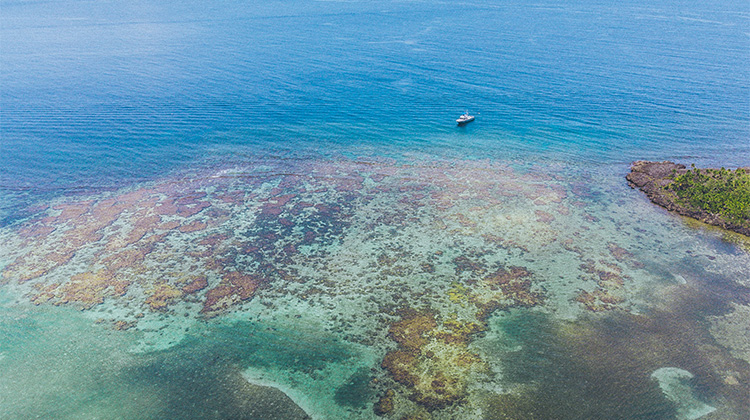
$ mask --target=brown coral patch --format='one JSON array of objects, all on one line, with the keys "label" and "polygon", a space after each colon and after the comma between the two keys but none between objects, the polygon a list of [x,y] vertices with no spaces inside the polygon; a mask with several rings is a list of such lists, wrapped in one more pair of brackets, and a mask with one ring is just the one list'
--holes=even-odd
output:
[{"label": "brown coral patch", "polygon": [[262,207],[260,215],[264,216],[279,216],[283,211],[282,207],[267,204]]},{"label": "brown coral patch", "polygon": [[121,331],[125,331],[130,329],[136,326],[137,322],[132,321],[130,322],[122,320],[118,320],[113,323],[113,326],[115,330]]},{"label": "brown coral patch", "polygon": [[222,281],[215,287],[207,292],[203,307],[201,313],[209,317],[217,315],[230,307],[253,297],[257,289],[268,282],[258,276],[245,274],[238,272],[229,272],[224,275]]},{"label": "brown coral patch", "polygon": [[437,323],[433,314],[429,313],[420,313],[415,311],[409,310],[405,314],[401,320],[392,324],[389,330],[389,337],[408,350],[414,351],[418,351],[428,343],[426,335],[437,327]]},{"label": "brown coral patch", "polygon": [[413,371],[417,356],[411,352],[403,350],[395,350],[387,353],[384,358],[381,364],[382,367],[387,370],[394,380],[408,387],[413,387],[419,380]]},{"label": "brown coral patch", "polygon": [[176,199],[168,198],[159,202],[154,206],[154,210],[157,214],[167,216],[172,216],[177,215],[178,207],[175,203]]},{"label": "brown coral patch", "polygon": [[612,242],[608,242],[607,246],[610,253],[618,262],[624,262],[629,266],[633,268],[643,268],[644,264],[636,260],[634,254],[627,250]]},{"label": "brown coral patch", "polygon": [[607,246],[610,253],[616,260],[622,262],[628,259],[631,259],[635,256],[630,252],[616,244],[612,242],[608,242]]},{"label": "brown coral patch", "polygon": [[261,215],[268,216],[276,216],[280,215],[283,211],[283,207],[288,203],[294,198],[296,197],[296,194],[288,194],[280,196],[274,197],[270,199],[265,203],[263,205],[261,209]]},{"label": "brown coral patch", "polygon": [[383,252],[379,254],[377,258],[377,262],[379,266],[391,266],[397,262],[398,262],[398,258],[395,256],[391,256],[388,254],[384,252]]},{"label": "brown coral patch", "polygon": [[163,283],[156,286],[148,292],[149,296],[145,302],[153,310],[165,310],[167,306],[183,296],[183,291],[167,283]]},{"label": "brown coral patch", "polygon": [[507,284],[513,281],[525,278],[531,276],[531,272],[524,267],[515,266],[511,266],[510,269],[502,268],[502,267],[485,277],[485,282],[492,287],[496,288]]},{"label": "brown coral patch", "polygon": [[524,267],[512,266],[508,268],[502,267],[484,277],[477,283],[475,289],[480,293],[473,293],[468,300],[479,309],[476,315],[478,321],[484,322],[497,310],[515,307],[533,307],[543,304],[546,299],[546,293],[543,287],[536,286],[533,281],[533,273]]},{"label": "brown coral patch", "polygon": [[45,254],[41,250],[38,254],[33,252],[25,256],[20,257],[4,268],[2,275],[2,283],[14,280],[19,283],[23,283],[28,281],[45,275],[54,268],[66,263],[73,257],[73,253],[67,253],[55,251]]},{"label": "brown coral patch", "polygon": [[440,339],[440,340],[450,344],[459,344],[468,345],[475,334],[480,333],[486,330],[486,325],[473,322],[460,322],[454,319],[449,319],[443,323],[443,327],[449,331],[441,331],[436,333],[435,336]]},{"label": "brown coral patch", "polygon": [[574,299],[575,301],[580,303],[588,310],[592,312],[598,312],[609,311],[617,308],[617,305],[623,301],[623,299],[612,294],[608,289],[597,288],[592,292],[581,290]]},{"label": "brown coral patch", "polygon": [[20,237],[25,238],[43,238],[56,230],[56,227],[47,225],[41,223],[37,223],[21,228],[18,233]]},{"label": "brown coral patch", "polygon": [[72,229],[65,231],[63,238],[64,243],[68,249],[77,249],[81,248],[85,245],[97,242],[102,239],[103,235],[99,232],[100,227],[92,225],[81,225]]},{"label": "brown coral patch", "polygon": [[585,252],[581,247],[574,245],[575,243],[574,239],[570,238],[566,239],[562,243],[563,248],[571,252],[572,252],[576,253],[579,257],[583,258],[585,254]]},{"label": "brown coral patch", "polygon": [[469,336],[480,329],[471,327],[471,323],[464,325],[447,323],[448,331],[440,328],[433,313],[428,311],[418,312],[411,309],[402,310],[402,319],[392,324],[389,330],[389,336],[400,345],[398,349],[388,352],[382,361],[382,367],[388,371],[395,381],[403,385],[409,392],[408,397],[430,412],[464,400],[467,390],[468,376],[483,364],[476,354],[469,352],[467,346]]},{"label": "brown coral patch", "polygon": [[174,220],[162,223],[156,227],[156,229],[161,230],[169,231],[174,229],[180,226],[180,222],[175,220]]},{"label": "brown coral patch", "polygon": [[101,260],[101,263],[105,265],[110,272],[117,272],[125,268],[139,266],[144,260],[147,254],[151,252],[151,247],[132,247],[123,250],[115,254],[113,254]]},{"label": "brown coral patch", "polygon": [[479,302],[475,302],[476,307],[477,305],[478,310],[476,314],[476,318],[481,322],[486,322],[492,314],[499,310],[506,309],[511,306],[509,304],[496,299],[488,301],[484,303]]},{"label": "brown coral patch", "polygon": [[523,191],[524,196],[538,205],[548,205],[554,203],[561,203],[563,199],[567,196],[567,193],[563,187],[551,185],[551,186],[536,184],[538,185],[532,185],[530,190]]},{"label": "brown coral patch", "polygon": [[52,263],[56,266],[65,264],[71,260],[74,254],[73,252],[60,252],[54,251],[45,255],[46,260]]},{"label": "brown coral patch", "polygon": [[521,249],[529,253],[529,250],[526,246],[522,245],[517,242],[512,240],[508,240],[500,236],[493,234],[483,234],[482,236],[484,240],[488,243],[496,245],[506,249],[515,248]]},{"label": "brown coral patch", "polygon": [[532,273],[524,267],[511,266],[509,270],[504,268],[499,269],[485,278],[484,281],[490,288],[495,290],[499,289],[502,293],[503,298],[511,301],[513,306],[531,307],[543,303],[545,296],[541,291],[532,290],[533,286],[531,279]]},{"label": "brown coral patch", "polygon": [[118,219],[126,207],[123,203],[118,203],[116,199],[105,199],[97,203],[91,208],[90,217],[87,218],[87,222],[95,228],[100,229],[109,225],[114,221]]},{"label": "brown coral patch", "polygon": [[207,227],[207,224],[204,222],[196,220],[188,224],[183,225],[179,227],[179,231],[183,233],[190,233],[198,231],[203,230]]},{"label": "brown coral patch", "polygon": [[77,303],[84,309],[89,309],[94,306],[103,303],[105,296],[120,296],[124,294],[131,283],[123,280],[116,280],[108,270],[100,270],[96,272],[86,272],[75,275],[65,284],[58,289],[59,293],[59,298],[56,304]]},{"label": "brown coral patch", "polygon": [[548,224],[554,221],[555,221],[555,216],[550,213],[540,210],[535,210],[535,214],[537,217],[537,221],[539,222]]},{"label": "brown coral patch", "polygon": [[88,211],[93,203],[93,201],[89,200],[76,203],[66,203],[58,205],[52,208],[56,210],[60,210],[61,213],[54,218],[57,223],[63,223],[77,219]]},{"label": "brown coral patch", "polygon": [[38,305],[45,303],[51,300],[56,296],[54,292],[60,284],[54,283],[48,285],[43,283],[36,283],[33,287],[37,292],[32,292],[29,296],[30,300],[33,304]]},{"label": "brown coral patch", "polygon": [[462,213],[456,213],[455,217],[459,224],[464,227],[468,227],[472,228],[477,226],[477,223]]},{"label": "brown coral patch", "polygon": [[562,204],[555,208],[555,211],[559,214],[564,216],[568,216],[570,213],[570,208]]},{"label": "brown coral patch", "polygon": [[424,262],[420,264],[420,266],[421,270],[426,273],[433,273],[435,272],[435,268],[434,264],[426,262]]},{"label": "brown coral patch", "polygon": [[474,274],[481,274],[486,272],[486,267],[480,262],[473,260],[466,256],[462,255],[454,258],[453,262],[455,265],[455,271],[457,275],[461,275],[463,272],[468,271],[472,272]]},{"label": "brown coral patch", "polygon": [[335,189],[339,192],[351,192],[356,191],[361,189],[364,181],[364,179],[362,176],[355,174],[350,174],[338,180],[337,181]]},{"label": "brown coral patch", "polygon": [[160,227],[161,217],[157,215],[150,215],[152,216],[141,217],[137,218],[130,231],[120,240],[110,241],[107,245],[107,250],[110,251],[125,247],[140,241],[148,234],[153,232],[155,229]]},{"label": "brown coral patch", "polygon": [[217,246],[230,237],[228,234],[214,234],[205,237],[198,242],[201,245],[207,246],[212,248]]},{"label": "brown coral patch", "polygon": [[395,393],[393,389],[388,389],[379,399],[375,404],[373,408],[375,414],[379,416],[384,416],[390,414],[394,409],[394,401]]},{"label": "brown coral patch", "polygon": [[305,209],[312,207],[314,207],[314,203],[300,201],[300,202],[295,203],[290,212],[293,215],[298,215],[302,213]]},{"label": "brown coral patch", "polygon": [[206,276],[198,276],[188,283],[182,288],[182,292],[186,294],[192,294],[204,289],[208,286],[208,282]]},{"label": "brown coral patch", "polygon": [[[49,268],[45,268],[25,269],[21,268],[23,259],[19,258],[15,263],[8,266],[3,270],[3,284],[7,283],[12,280],[22,283],[42,276],[48,272]],[[17,263],[19,267],[14,267]]]},{"label": "brown coral patch", "polygon": [[125,192],[117,196],[117,202],[121,203],[127,207],[132,207],[136,204],[152,196],[154,192],[153,190],[146,188],[141,188],[136,190],[128,192]]},{"label": "brown coral patch", "polygon": [[135,217],[136,220],[133,224],[133,231],[142,231],[147,232],[151,231],[160,225],[161,220],[161,216],[157,215],[140,215],[140,214]]},{"label": "brown coral patch", "polygon": [[445,345],[433,358],[420,357],[417,364],[412,367],[415,371],[420,373],[418,380],[414,387],[414,393],[408,397],[430,411],[441,409],[465,399],[469,380],[468,376],[473,369],[483,365],[482,361],[474,354],[469,352],[464,346],[452,345]]},{"label": "brown coral patch", "polygon": [[[582,264],[580,266],[581,270],[587,273],[592,274],[594,279],[599,287],[605,289],[609,288],[614,289],[622,288],[629,277],[622,274],[622,268],[621,268],[615,264],[608,263],[604,261],[600,261],[598,266],[593,260],[587,260]],[[607,267],[602,269],[601,266]]]},{"label": "brown coral patch", "polygon": [[531,289],[531,282],[527,280],[522,282],[516,282],[510,283],[509,287],[503,289],[505,296],[513,301],[515,306],[524,307],[530,307],[537,306],[543,303],[545,298],[544,293],[533,291]]},{"label": "brown coral patch", "polygon": [[214,197],[226,203],[237,205],[243,204],[245,196],[245,191],[233,190],[235,191],[229,191],[222,193],[216,194]]},{"label": "brown coral patch", "polygon": [[211,206],[211,203],[207,201],[189,201],[188,204],[177,204],[177,215],[181,216],[186,218],[191,217],[199,213],[205,209]]},{"label": "brown coral patch", "polygon": [[598,275],[599,279],[598,284],[603,287],[608,286],[608,287],[617,288],[622,287],[625,283],[624,278],[618,273],[610,271],[598,270],[596,274]]}]

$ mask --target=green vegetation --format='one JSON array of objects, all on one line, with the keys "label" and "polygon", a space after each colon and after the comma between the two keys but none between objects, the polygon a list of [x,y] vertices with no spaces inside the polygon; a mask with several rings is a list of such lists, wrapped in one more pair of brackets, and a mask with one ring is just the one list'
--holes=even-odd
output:
[{"label": "green vegetation", "polygon": [[685,174],[673,176],[674,181],[666,187],[677,195],[682,204],[694,207],[710,213],[716,214],[728,220],[741,225],[750,226],[750,173],[744,169],[728,170],[724,168],[718,169],[697,169],[694,164]]}]

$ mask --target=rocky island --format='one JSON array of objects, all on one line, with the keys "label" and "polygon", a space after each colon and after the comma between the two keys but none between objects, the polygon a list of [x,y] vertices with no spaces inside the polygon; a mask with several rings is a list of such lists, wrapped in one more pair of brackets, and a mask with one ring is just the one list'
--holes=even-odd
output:
[{"label": "rocky island", "polygon": [[720,169],[700,169],[692,165],[690,170],[684,165],[666,161],[662,162],[636,161],[631,166],[631,171],[626,177],[631,187],[641,189],[653,203],[682,215],[696,219],[702,222],[736,232],[750,237],[750,168],[739,168],[734,170]]}]

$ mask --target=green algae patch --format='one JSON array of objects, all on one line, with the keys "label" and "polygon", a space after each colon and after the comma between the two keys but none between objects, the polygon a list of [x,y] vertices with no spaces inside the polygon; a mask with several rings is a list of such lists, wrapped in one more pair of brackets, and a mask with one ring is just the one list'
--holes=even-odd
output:
[{"label": "green algae patch", "polygon": [[714,226],[718,226],[750,237],[750,170],[743,168],[732,170],[724,169],[700,169],[693,165],[689,170],[683,165],[670,162],[656,162],[638,161],[633,163],[627,178],[631,186],[641,188],[652,202],[669,210]]},{"label": "green algae patch", "polygon": [[469,299],[467,295],[468,289],[464,286],[457,282],[453,282],[451,285],[451,289],[448,290],[448,294],[449,300],[453,303],[461,304],[462,306],[467,303]]}]

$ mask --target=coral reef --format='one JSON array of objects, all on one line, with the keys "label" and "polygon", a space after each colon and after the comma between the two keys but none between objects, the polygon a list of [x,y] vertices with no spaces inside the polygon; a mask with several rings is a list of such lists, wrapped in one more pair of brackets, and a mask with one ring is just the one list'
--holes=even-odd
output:
[{"label": "coral reef", "polygon": [[516,266],[507,268],[501,267],[485,276],[478,281],[474,288],[476,292],[472,296],[471,301],[478,308],[477,320],[484,321],[495,311],[501,308],[508,309],[515,307],[524,307],[528,308],[543,304],[545,300],[545,294],[544,289],[533,282],[533,275],[527,268]]},{"label": "coral reef", "polygon": [[623,302],[623,299],[613,295],[607,289],[597,288],[592,292],[589,292],[581,289],[575,299],[575,301],[580,303],[588,310],[592,312],[599,312],[616,309],[618,308],[617,304]]},{"label": "coral reef", "polygon": [[385,416],[393,412],[394,408],[394,403],[395,391],[392,389],[387,389],[383,395],[379,399],[376,403],[373,408],[375,414],[379,416]]},{"label": "coral reef", "polygon": [[629,267],[634,268],[643,268],[644,264],[636,259],[633,253],[625,249],[613,242],[608,242],[607,247],[611,254],[618,262],[622,262],[626,263]]},{"label": "coral reef", "polygon": [[[486,330],[488,317],[496,310],[517,307],[532,307],[544,302],[544,292],[535,289],[532,272],[522,267],[514,266],[506,269],[502,267],[477,279],[472,275],[469,287],[455,281],[447,292],[448,299],[452,304],[462,306],[470,305],[476,309],[475,319],[459,319],[455,315],[441,316],[431,311],[416,311],[412,309],[404,309],[399,312],[401,319],[390,326],[389,337],[398,344],[397,349],[388,352],[383,360],[382,365],[395,381],[403,385],[409,391],[409,398],[430,412],[463,401],[466,397],[468,377],[487,368],[484,361],[468,347],[476,335]],[[488,270],[482,262],[463,256],[453,260],[457,273],[484,273]],[[438,317],[443,319],[442,323],[438,323]]]},{"label": "coral reef", "polygon": [[[11,284],[36,305],[67,305],[100,312],[109,328],[147,330],[155,318],[195,317],[204,321],[243,309],[257,317],[307,316],[308,309],[323,327],[351,342],[376,348],[382,358],[370,373],[380,381],[365,384],[378,394],[351,408],[386,417],[441,418],[478,409],[469,394],[473,386],[492,376],[488,356],[478,348],[493,321],[512,310],[534,313],[561,308],[571,316],[613,316],[628,309],[643,265],[639,260],[644,248],[611,236],[602,226],[613,223],[590,205],[598,193],[588,180],[566,188],[556,174],[520,170],[489,162],[431,162],[361,161],[341,158],[326,160],[269,159],[256,167],[231,168],[191,177],[164,180],[130,189],[59,202],[41,208],[35,217],[1,232],[11,245],[3,249],[2,284]],[[511,392],[495,402],[515,413],[528,414],[526,402]]]},{"label": "coral reef", "polygon": [[162,310],[166,309],[168,305],[183,296],[184,292],[167,283],[157,285],[154,289],[147,292],[148,296],[145,302],[153,310]]},{"label": "coral reef", "polygon": [[208,282],[206,276],[193,276],[189,282],[183,286],[181,290],[185,294],[191,294],[196,293],[208,287]]},{"label": "coral reef", "polygon": [[211,289],[207,292],[201,313],[207,316],[215,316],[238,302],[245,301],[253,297],[257,289],[269,281],[255,275],[244,274],[239,272],[229,272],[224,275],[221,282],[215,287]]},{"label": "coral reef", "polygon": [[432,411],[463,400],[466,396],[468,383],[472,373],[484,368],[481,359],[467,348],[468,339],[452,339],[462,334],[467,335],[474,331],[472,327],[462,328],[454,323],[454,328],[459,331],[446,332],[439,328],[434,313],[427,311],[419,312],[405,308],[402,312],[402,319],[392,324],[389,330],[389,337],[398,343],[398,348],[387,353],[382,362],[382,366],[398,382],[406,387],[410,392],[409,398],[428,410]]},{"label": "coral reef", "polygon": [[131,283],[128,281],[115,279],[109,270],[100,270],[96,272],[86,272],[72,276],[69,282],[55,289],[58,292],[56,304],[74,303],[78,305],[83,309],[88,309],[103,302],[105,296],[123,296]]},{"label": "coral reef", "polygon": [[[596,262],[590,259],[586,259],[580,266],[582,272],[587,273],[581,276],[581,280],[593,280],[597,285],[595,289],[591,292],[584,290],[579,290],[578,294],[574,297],[575,301],[581,304],[588,310],[592,312],[602,312],[621,308],[620,304],[625,301],[622,295],[624,291],[623,289],[627,282],[631,280],[628,276],[624,275],[622,268],[616,264],[603,261]],[[632,255],[612,243],[609,247],[615,258],[620,257],[619,260],[627,259],[634,266],[639,267],[639,265],[632,262]]]}]

